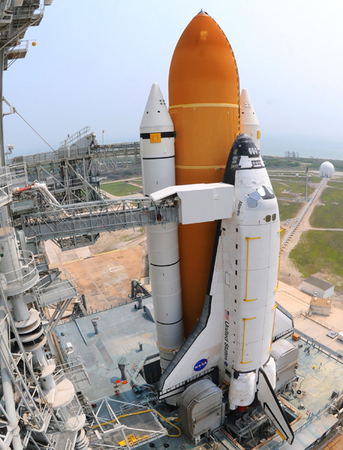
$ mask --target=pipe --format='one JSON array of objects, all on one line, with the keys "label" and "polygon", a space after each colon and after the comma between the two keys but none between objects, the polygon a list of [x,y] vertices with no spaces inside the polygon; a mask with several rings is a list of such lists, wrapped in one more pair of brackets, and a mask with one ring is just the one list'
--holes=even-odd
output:
[{"label": "pipe", "polygon": [[[45,404],[47,409],[51,415],[53,419],[58,430],[61,431],[58,420],[54,411],[49,404],[45,398],[45,396],[41,388],[37,378],[34,371],[29,362],[27,358],[25,349],[19,335],[14,323],[14,320],[12,316],[7,303],[6,302],[6,297],[3,290],[1,283],[0,284],[0,298],[4,299],[3,302],[2,308],[6,314],[8,318],[9,323],[14,334],[15,338],[23,357],[23,361],[24,361],[27,368],[28,372],[31,376],[43,403]],[[1,347],[0,350],[1,353]]]},{"label": "pipe", "polygon": [[30,317],[29,311],[27,307],[26,303],[24,299],[24,295],[21,293],[22,294],[15,295],[11,297],[11,299],[13,311],[14,320],[17,322],[28,320]]},{"label": "pipe", "polygon": [[[64,302],[62,307],[59,311],[57,310],[56,310],[58,315],[57,319],[53,316],[55,316],[55,311],[52,318],[50,319],[51,325],[49,323],[50,328],[49,328],[48,332],[51,336],[53,334],[59,321],[63,315],[69,305],[72,300],[73,299],[69,299]],[[51,321],[55,320],[54,321],[54,322]]]},{"label": "pipe", "polygon": [[63,207],[60,204],[51,193],[48,189],[46,185],[46,184],[35,181],[35,182],[29,185],[22,188],[18,188],[18,187],[13,189],[13,193],[19,194],[26,191],[31,190],[37,190],[41,192],[44,197],[45,195],[45,197],[49,204],[52,204],[57,207]]},{"label": "pipe", "polygon": [[139,373],[142,369],[147,358],[144,358],[139,361],[139,362],[131,379],[131,382],[132,388],[136,386],[136,379],[139,374]]},{"label": "pipe", "polygon": [[13,189],[13,193],[20,193],[24,192],[28,190],[31,190],[34,184],[33,183],[29,185],[22,188],[20,188],[18,187]]},{"label": "pipe", "polygon": [[[12,440],[14,450],[21,450],[23,449],[19,434],[19,430],[18,421],[16,414],[14,398],[11,380],[4,360],[6,356],[8,349],[9,344],[8,339],[8,330],[7,323],[5,319],[5,311],[0,307],[0,337],[1,335],[0,344],[0,361],[1,375],[3,391],[5,402],[5,406],[6,412],[10,420],[8,426],[11,430]],[[0,445],[3,448],[7,448],[5,443],[2,441]],[[2,298],[2,303],[4,300]]]},{"label": "pipe", "polygon": [[34,188],[36,188],[42,192],[48,197],[52,204],[53,204],[56,206],[60,207],[62,206],[51,193],[48,189],[45,183],[40,183],[37,181],[35,181],[33,187]]},{"label": "pipe", "polygon": [[4,440],[0,439],[0,450],[5,450],[9,449],[12,441],[12,433],[10,432],[8,432]]},{"label": "pipe", "polygon": [[[0,166],[6,166],[6,161],[4,141],[3,118],[3,100],[2,102],[3,94],[3,81],[4,63],[5,51],[4,46],[0,49],[0,110]],[[2,207],[0,211],[0,216],[1,226],[4,227],[9,224],[10,212],[10,208],[8,204]],[[6,188],[4,192],[8,193],[8,188]],[[9,44],[7,41],[5,45]]]}]

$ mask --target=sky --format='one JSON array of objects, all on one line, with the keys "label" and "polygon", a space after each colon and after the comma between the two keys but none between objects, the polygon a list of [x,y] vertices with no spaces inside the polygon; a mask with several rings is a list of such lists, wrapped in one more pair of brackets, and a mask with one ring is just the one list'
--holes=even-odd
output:
[{"label": "sky", "polygon": [[[285,150],[296,151],[301,156],[343,159],[343,28],[342,24],[343,4],[341,0],[187,0],[97,0],[54,0],[51,6],[46,7],[43,20],[38,27],[30,27],[25,36],[31,45],[34,40],[37,46],[31,46],[25,59],[16,61],[4,74],[4,97],[55,150],[63,139],[86,126],[96,133],[99,143],[113,143],[139,140],[139,126],[152,83],[157,81],[168,104],[168,74],[173,51],[183,31],[195,15],[202,9],[212,16],[225,33],[233,49],[237,62],[241,88],[247,88],[260,123],[262,154],[283,155]],[[15,114],[4,117],[5,145],[14,144],[14,156],[51,150],[28,126]]]}]

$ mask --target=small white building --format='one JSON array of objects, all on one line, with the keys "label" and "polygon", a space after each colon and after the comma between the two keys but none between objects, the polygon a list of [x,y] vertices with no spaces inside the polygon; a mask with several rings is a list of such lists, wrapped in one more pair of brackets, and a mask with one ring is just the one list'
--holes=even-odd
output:
[{"label": "small white building", "polygon": [[306,293],[320,298],[326,299],[333,295],[334,291],[334,285],[312,276],[302,281],[301,290]]}]

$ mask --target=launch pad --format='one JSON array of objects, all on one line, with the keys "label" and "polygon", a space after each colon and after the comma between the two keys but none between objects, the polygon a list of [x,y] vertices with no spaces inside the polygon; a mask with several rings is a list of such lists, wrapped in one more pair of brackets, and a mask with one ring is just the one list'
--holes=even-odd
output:
[{"label": "launch pad", "polygon": [[[231,45],[215,21],[202,10],[187,26],[176,47],[170,69],[169,111],[157,83],[153,84],[140,127],[140,144],[144,197],[104,201],[99,189],[100,176],[93,170],[94,161],[123,154],[137,159],[138,145],[99,146],[89,129],[84,129],[62,142],[58,151],[15,159],[6,167],[2,126],[0,119],[1,176],[0,181],[0,370],[1,374],[0,429],[0,450],[87,450],[91,448],[151,448],[241,450],[312,449],[341,423],[343,379],[341,355],[321,346],[295,326],[291,315],[275,301],[279,285],[282,238],[277,201],[259,150],[260,128],[247,91],[240,93],[238,71]],[[74,279],[49,267],[43,241],[51,240],[63,250],[75,249],[95,243],[101,232],[137,227],[146,227],[153,298],[137,283],[128,303],[88,314],[84,297],[78,295]],[[23,57],[27,52],[19,46],[28,26],[40,24],[45,6],[52,0],[15,0],[2,2],[1,12],[0,89],[4,71],[13,57]],[[69,320],[61,320],[73,299],[77,307]],[[18,112],[6,101],[11,113]]]},{"label": "launch pad", "polygon": [[[76,389],[81,389],[93,407],[92,414],[99,414],[98,409],[101,404],[101,415],[103,422],[111,418],[111,409],[119,416],[125,403],[134,411],[139,411],[142,405],[148,409],[157,409],[166,418],[180,418],[179,408],[169,408],[158,402],[156,393],[145,384],[153,385],[159,376],[159,360],[155,326],[149,314],[134,307],[138,304],[134,301],[129,304],[109,309],[74,320],[66,321],[57,326],[56,332],[62,351],[66,351],[68,342],[73,341],[74,352],[68,358],[73,359],[74,355],[79,355],[83,361],[92,386],[85,386],[85,380]],[[297,342],[292,340],[293,329],[290,329],[286,340],[297,348],[299,353],[296,371],[297,378],[291,381],[280,391],[279,396],[295,432],[295,448],[309,448],[339,421],[335,415],[342,401],[335,393],[343,391],[343,361],[317,346],[309,339],[300,338]],[[221,449],[238,450],[259,448],[263,450],[291,448],[286,442],[282,441],[256,404],[243,413],[229,413],[224,425],[224,432],[213,433]],[[168,443],[171,448],[194,449],[184,437],[156,436],[156,429],[145,427],[146,433],[157,446],[161,443]],[[124,356],[128,359],[125,368],[127,383],[123,384],[117,359]],[[95,335],[91,319],[99,316],[99,334]],[[115,434],[119,440],[123,438],[114,430],[108,431],[108,435]],[[138,391],[133,390],[131,381],[134,376]],[[151,299],[142,302],[148,308],[152,307]],[[152,447],[142,442],[140,447],[144,450]],[[133,427],[140,428],[144,424],[137,421]],[[92,426],[98,422],[90,415]],[[209,442],[205,435],[200,443]],[[181,423],[176,420],[175,425]]]}]

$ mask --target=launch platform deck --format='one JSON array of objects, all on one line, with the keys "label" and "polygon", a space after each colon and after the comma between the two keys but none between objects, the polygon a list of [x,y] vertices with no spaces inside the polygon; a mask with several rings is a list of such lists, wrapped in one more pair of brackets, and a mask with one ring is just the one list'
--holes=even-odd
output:
[{"label": "launch platform deck", "polygon": [[[56,331],[62,350],[66,350],[70,341],[74,350],[68,357],[82,356],[92,386],[85,389],[82,385],[84,393],[97,409],[102,402],[123,402],[129,405],[153,402],[155,410],[162,407],[156,401],[156,394],[148,389],[137,396],[132,389],[132,379],[135,375],[135,371],[145,359],[155,360],[158,354],[156,343],[155,325],[144,310],[137,310],[133,302],[128,304],[71,321],[66,321],[58,326]],[[298,417],[292,425],[297,439],[292,447],[277,436],[266,442],[259,449],[270,450],[279,448],[296,450],[305,448],[314,442],[337,422],[336,416],[327,412],[328,404],[332,402],[332,395],[343,390],[343,365],[339,358],[335,358],[309,340],[301,338],[296,342],[289,338],[299,349],[299,366],[297,370],[298,381],[292,390],[284,394],[283,399],[290,404],[294,414]],[[176,439],[163,435],[158,441],[160,446],[167,442],[171,448],[192,449],[196,447],[188,443],[181,437]],[[121,375],[118,366],[118,358],[123,356],[127,358],[126,372],[127,376],[127,383],[120,382]],[[217,434],[220,449],[236,449],[243,448],[225,439],[225,444],[221,443]],[[99,335],[95,334],[91,319],[98,318]],[[178,415],[178,411],[162,410],[165,417]],[[147,382],[137,373],[136,384],[143,384]],[[145,300],[147,307],[152,309],[152,300]],[[144,450],[150,449],[148,443],[140,446]],[[100,400],[104,397],[111,397],[112,400]],[[163,426],[167,425],[162,421]]]},{"label": "launch platform deck", "polygon": [[[65,350],[70,341],[75,351],[69,356],[72,358],[77,355],[82,356],[92,387],[83,391],[90,401],[106,396],[114,395],[115,382],[120,378],[120,372],[118,368],[118,358],[123,356],[127,358],[128,381],[133,374],[133,364],[137,365],[142,360],[150,356],[157,356],[155,324],[144,311],[135,309],[136,302],[132,302],[124,305],[58,325],[56,333],[61,344],[61,348]],[[99,316],[98,326],[99,334],[95,334],[91,320]],[[151,298],[145,305],[152,305]]]}]

